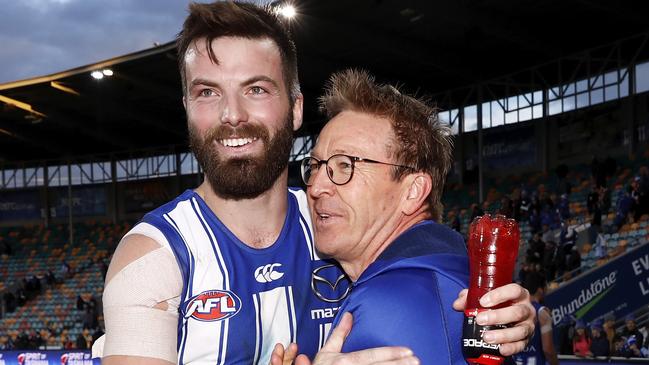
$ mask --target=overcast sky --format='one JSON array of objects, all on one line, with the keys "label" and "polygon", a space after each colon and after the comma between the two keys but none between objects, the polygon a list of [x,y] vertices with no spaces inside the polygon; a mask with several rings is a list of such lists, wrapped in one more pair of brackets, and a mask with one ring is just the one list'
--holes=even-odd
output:
[{"label": "overcast sky", "polygon": [[188,0],[7,0],[0,5],[0,83],[24,79],[54,73],[152,47],[155,41],[161,44],[173,40],[179,30],[186,15]]}]

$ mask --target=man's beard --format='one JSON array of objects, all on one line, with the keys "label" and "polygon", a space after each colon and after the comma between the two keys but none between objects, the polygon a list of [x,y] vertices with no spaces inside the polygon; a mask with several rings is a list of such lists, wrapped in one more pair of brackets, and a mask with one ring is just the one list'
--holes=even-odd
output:
[{"label": "man's beard", "polygon": [[[244,123],[235,128],[221,124],[210,130],[206,131],[205,138],[202,138],[191,122],[188,123],[190,146],[198,162],[203,169],[205,177],[209,182],[214,193],[221,198],[237,200],[254,198],[269,190],[287,166],[293,143],[293,114],[289,111],[285,119],[284,125],[276,131],[275,135],[271,140],[269,130],[263,126]],[[229,138],[256,138],[263,143],[264,149],[261,156],[237,157],[224,160],[219,156],[214,144],[219,140]]]}]

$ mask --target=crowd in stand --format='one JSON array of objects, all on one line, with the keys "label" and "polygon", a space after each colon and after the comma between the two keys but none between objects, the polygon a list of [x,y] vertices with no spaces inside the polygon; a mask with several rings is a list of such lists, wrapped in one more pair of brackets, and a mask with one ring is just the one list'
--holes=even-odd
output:
[{"label": "crowd in stand", "polygon": [[[7,332],[0,330],[0,350],[33,350],[45,348],[76,349],[90,349],[93,342],[103,334],[99,319],[100,306],[94,296],[78,295],[76,303],[77,321],[83,324],[83,329],[76,339],[70,338],[70,330],[58,322],[46,323],[44,328],[38,331],[34,330],[11,331]],[[23,306],[28,305],[30,301],[43,293],[46,288],[52,288],[79,273],[89,269],[96,269],[100,271],[105,279],[107,265],[103,259],[96,258],[76,269],[64,260],[61,261],[59,276],[50,271],[43,275],[34,275],[29,278],[25,278],[12,288],[5,290],[2,296],[6,313],[11,313]]]},{"label": "crowd in stand", "polygon": [[[582,259],[577,240],[580,233],[587,234],[586,245],[592,246],[598,259],[613,256],[614,252],[607,252],[606,242],[600,242],[603,233],[612,234],[618,232],[627,224],[649,219],[649,168],[643,166],[626,178],[617,181],[624,186],[607,186],[607,182],[618,172],[615,160],[608,158],[603,163],[594,158],[591,166],[590,189],[585,202],[586,212],[579,214],[572,213],[570,201],[572,186],[567,177],[567,168],[559,166],[556,171],[558,180],[554,191],[548,192],[542,183],[530,189],[518,188],[499,199],[499,207],[494,210],[489,208],[498,205],[487,201],[480,204],[473,204],[470,209],[470,223],[475,217],[488,213],[501,214],[521,222],[528,222],[532,236],[529,242],[522,242],[524,259],[516,278],[517,282],[526,287],[542,286],[558,279],[566,280],[580,273]],[[610,315],[604,319],[595,321],[587,326],[583,321],[568,317],[557,329],[560,333],[559,354],[588,357],[649,357],[649,341],[646,327],[638,328],[633,315],[626,318],[624,327],[616,331],[614,317]],[[460,215],[456,207],[449,214],[448,225],[462,233]],[[609,213],[614,213],[612,218],[603,222],[602,217],[609,217]]]},{"label": "crowd in stand", "polygon": [[[591,187],[585,202],[587,214],[575,214],[571,211],[570,196],[573,189],[571,181],[567,178],[568,168],[563,165],[556,169],[557,180],[554,191],[547,191],[545,184],[517,187],[509,194],[503,196],[497,205],[490,201],[471,205],[469,223],[478,216],[488,213],[501,214],[520,222],[528,222],[532,236],[528,243],[520,247],[525,256],[517,278],[522,284],[527,280],[537,280],[540,275],[549,282],[566,280],[579,274],[582,263],[581,251],[577,244],[578,235],[582,232],[588,235],[587,243],[589,248],[596,249],[596,258],[604,258],[608,256],[606,244],[598,241],[600,233],[617,233],[626,223],[638,221],[649,214],[649,168],[642,166],[624,184],[624,188],[619,190],[615,206],[611,203],[614,187],[607,186],[607,182],[617,173],[617,164],[614,159],[608,158],[602,162],[595,158],[591,165]],[[458,232],[462,232],[460,215],[456,207],[448,213],[448,224]],[[614,218],[603,225],[602,218],[610,213],[614,213]],[[489,207],[499,206],[494,210]]]},{"label": "crowd in stand", "polygon": [[559,336],[560,340],[559,349],[560,354],[594,358],[623,357],[628,358],[649,358],[649,340],[646,326],[638,329],[634,315],[628,315],[625,319],[625,324],[623,328],[615,330],[615,316],[609,315],[602,319],[594,321],[588,326],[581,320],[576,320],[572,317],[566,317],[563,326],[559,327]]}]

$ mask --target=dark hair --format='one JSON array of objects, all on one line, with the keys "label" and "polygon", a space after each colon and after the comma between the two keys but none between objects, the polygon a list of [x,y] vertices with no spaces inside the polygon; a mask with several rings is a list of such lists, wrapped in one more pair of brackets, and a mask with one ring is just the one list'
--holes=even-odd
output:
[{"label": "dark hair", "polygon": [[201,38],[205,38],[206,46],[210,60],[215,63],[219,62],[210,46],[213,40],[222,37],[239,37],[251,39],[271,39],[277,46],[281,56],[284,79],[292,105],[300,91],[298,78],[296,49],[287,26],[271,8],[258,6],[253,4],[228,1],[207,4],[197,3],[189,3],[189,13],[176,40],[177,46],[179,68],[182,82],[183,95],[186,91],[185,54],[192,43]]},{"label": "dark hair", "polygon": [[[432,189],[427,201],[432,219],[440,220],[443,209],[441,201],[445,179],[452,162],[452,137],[450,129],[439,121],[436,109],[428,105],[426,101],[403,94],[396,88],[390,85],[377,83],[374,77],[364,70],[345,70],[332,75],[326,86],[325,93],[320,99],[320,108],[330,119],[346,110],[371,114],[390,120],[396,141],[385,141],[388,145],[388,152],[399,164],[412,167],[431,176],[432,180]],[[400,179],[412,170],[396,166],[393,171],[393,179]]]}]

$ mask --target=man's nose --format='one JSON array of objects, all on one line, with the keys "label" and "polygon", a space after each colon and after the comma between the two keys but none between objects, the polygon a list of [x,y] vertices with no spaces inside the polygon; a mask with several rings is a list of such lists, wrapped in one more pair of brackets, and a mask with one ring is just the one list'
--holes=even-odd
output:
[{"label": "man's nose", "polygon": [[324,194],[331,194],[335,186],[328,176],[326,171],[327,167],[326,165],[321,165],[312,175],[310,179],[310,184],[312,185],[307,186],[307,192],[312,198],[316,198]]},{"label": "man's nose", "polygon": [[221,122],[225,124],[229,124],[235,128],[239,123],[247,121],[248,117],[247,112],[243,103],[243,102],[238,95],[233,95],[225,97],[225,104],[222,110],[221,115]]}]

